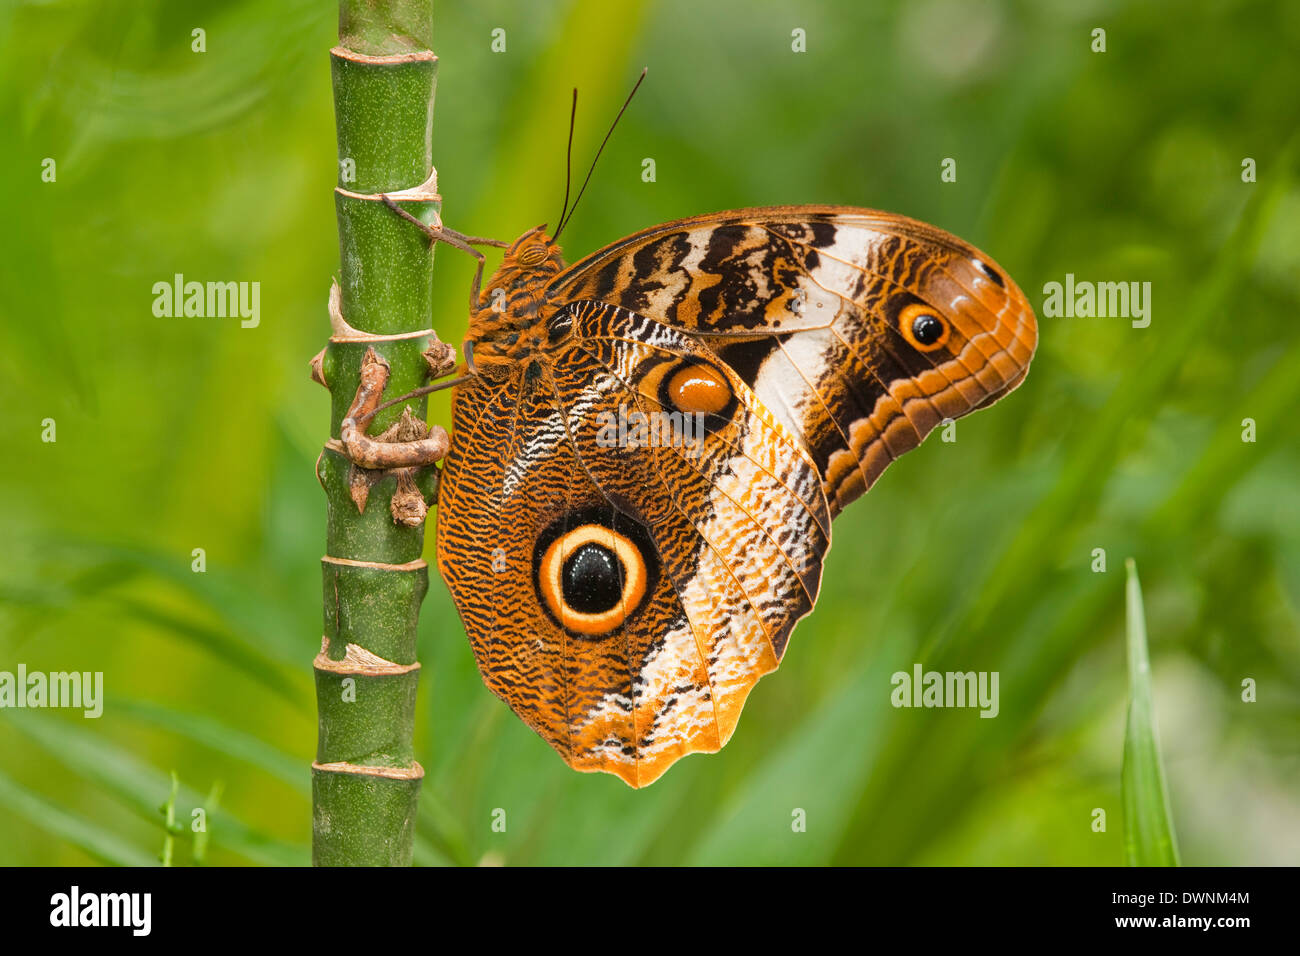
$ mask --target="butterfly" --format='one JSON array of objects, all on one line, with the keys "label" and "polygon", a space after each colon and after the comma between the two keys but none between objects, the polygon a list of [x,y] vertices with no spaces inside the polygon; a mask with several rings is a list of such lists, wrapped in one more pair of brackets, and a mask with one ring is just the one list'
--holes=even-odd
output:
[{"label": "butterfly", "polygon": [[728,210],[639,231],[567,267],[555,238],[539,225],[508,246],[499,269],[474,294],[464,350],[470,374],[453,391],[453,430],[437,496],[437,564],[464,623],[483,681],[576,770],[612,772],[633,787],[646,786],[687,753],[717,751],[729,740],[754,683],[781,663],[794,627],[816,602],[835,517],[936,426],[994,403],[1024,380],[1037,343],[1036,317],[1025,295],[992,259],[948,232],[899,215],[832,204]]}]

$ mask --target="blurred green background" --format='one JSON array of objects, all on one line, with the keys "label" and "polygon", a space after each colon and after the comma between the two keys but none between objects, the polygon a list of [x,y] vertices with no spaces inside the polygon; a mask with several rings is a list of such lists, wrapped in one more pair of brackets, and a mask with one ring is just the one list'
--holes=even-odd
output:
[{"label": "blurred green background", "polygon": [[[418,829],[417,863],[684,863],[1115,864],[1123,861],[1119,780],[1124,716],[1123,557],[1136,557],[1146,593],[1158,715],[1183,861],[1197,865],[1300,861],[1300,182],[1297,177],[1300,4],[1226,0],[1156,3],[983,0],[794,4],[764,0],[525,3],[444,0],[435,12],[440,74],[433,142],[448,225],[507,239],[559,213],[570,88],[581,88],[574,164],[583,168],[642,65],[650,75],[608,149],[564,241],[571,260],[627,233],[672,218],[744,205],[827,202],[883,208],[931,221],[987,250],[1041,306],[1044,282],[1078,279],[1152,282],[1153,320],[1043,318],[1033,373],[1011,398],[907,456],[838,521],[818,610],[798,628],[780,672],[761,682],[723,753],[687,758],[647,791],[571,770],[482,686],[445,588],[434,578],[422,618],[418,755],[427,772]],[[107,703],[98,721],[67,711],[0,710],[0,864],[153,863],[161,848],[170,772],[179,775],[178,819],[210,802],[208,863],[308,863],[315,721],[310,662],[319,648],[324,501],[312,467],[327,428],[327,393],[309,382],[307,362],[327,338],[326,294],[338,257],[331,193],[336,161],[327,51],[335,40],[334,5],[323,0],[3,2],[1,8],[0,444],[0,669],[104,671]],[[931,669],[1000,671],[1001,714],[891,708],[889,675],[919,661]],[[261,323],[153,316],[151,286],[173,277],[261,282]],[[463,334],[470,261],[445,247],[438,251],[436,329],[452,343]],[[957,183],[940,183],[943,158],[957,159]],[[206,549],[207,573],[191,573],[192,548]],[[1242,183],[1242,158],[1257,161],[1258,183]],[[193,28],[206,29],[207,53],[190,52]],[[57,420],[57,443],[40,441],[44,418]],[[57,182],[41,182],[43,158],[57,160]],[[807,53],[791,52],[792,29],[806,30]],[[1107,52],[1090,52],[1095,27],[1107,30]],[[1257,681],[1257,702],[1241,701],[1242,679]],[[806,810],[807,832],[791,832],[793,808]],[[507,51],[490,52],[495,27],[506,29]],[[1242,442],[1242,419],[1256,420],[1258,441]],[[656,182],[641,181],[642,158],[656,160]],[[1106,573],[1092,571],[1093,548],[1106,549]],[[1108,811],[1106,832],[1093,832],[1093,808]],[[187,832],[175,861],[194,860]]]}]

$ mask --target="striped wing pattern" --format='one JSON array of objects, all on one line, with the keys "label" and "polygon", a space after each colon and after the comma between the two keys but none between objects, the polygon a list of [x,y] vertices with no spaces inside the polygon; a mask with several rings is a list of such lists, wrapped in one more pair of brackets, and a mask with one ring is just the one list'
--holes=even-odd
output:
[{"label": "striped wing pattern", "polygon": [[[623,306],[702,337],[747,380],[758,396],[807,447],[823,473],[825,491],[834,513],[867,490],[891,461],[917,445],[939,423],[992,403],[1016,387],[1025,375],[1037,341],[1036,319],[1026,297],[992,261],[954,236],[918,221],[868,210],[812,206],[738,211],[665,225],[628,238],[579,263],[553,283],[554,295],[568,300],[590,298]],[[936,352],[917,351],[899,328],[900,314],[922,303],[931,307],[953,325],[948,341]]]}]

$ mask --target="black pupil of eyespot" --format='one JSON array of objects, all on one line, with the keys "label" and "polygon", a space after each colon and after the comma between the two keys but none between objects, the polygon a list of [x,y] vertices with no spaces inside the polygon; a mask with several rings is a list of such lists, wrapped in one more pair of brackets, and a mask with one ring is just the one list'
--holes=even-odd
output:
[{"label": "black pupil of eyespot", "polygon": [[913,323],[912,330],[914,338],[923,345],[929,345],[938,341],[942,333],[942,323],[935,316],[928,314],[923,314],[916,317]]},{"label": "black pupil of eyespot", "polygon": [[562,585],[565,604],[578,613],[595,614],[607,612],[617,606],[622,597],[623,583],[619,558],[609,549],[597,544],[589,542],[581,546],[565,561],[562,572]]}]

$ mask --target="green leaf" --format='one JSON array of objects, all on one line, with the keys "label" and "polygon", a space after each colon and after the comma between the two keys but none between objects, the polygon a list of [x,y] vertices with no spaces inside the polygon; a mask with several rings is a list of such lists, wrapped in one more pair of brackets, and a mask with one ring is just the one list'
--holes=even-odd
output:
[{"label": "green leaf", "polygon": [[1154,711],[1142,594],[1134,560],[1130,557],[1126,562],[1127,584],[1127,632],[1130,699],[1125,737],[1121,787],[1124,810],[1124,835],[1126,863],[1132,866],[1179,866],[1179,860],[1166,783],[1161,759]]}]

